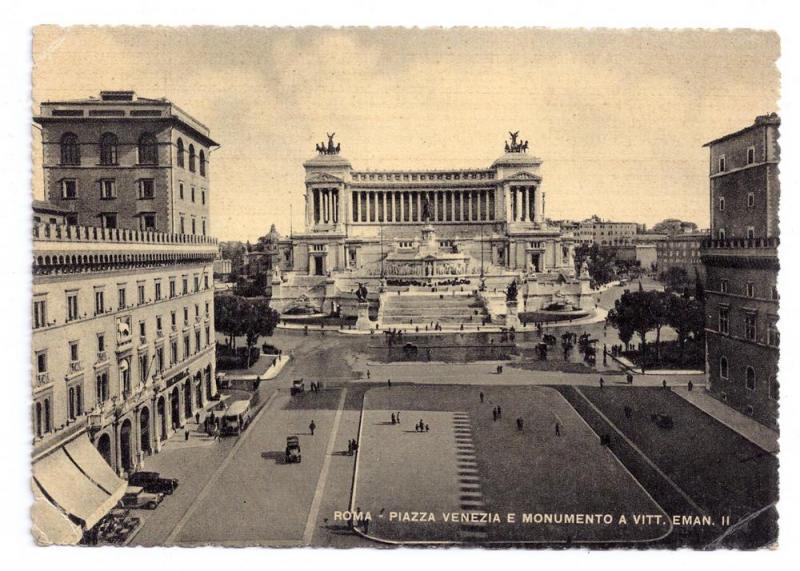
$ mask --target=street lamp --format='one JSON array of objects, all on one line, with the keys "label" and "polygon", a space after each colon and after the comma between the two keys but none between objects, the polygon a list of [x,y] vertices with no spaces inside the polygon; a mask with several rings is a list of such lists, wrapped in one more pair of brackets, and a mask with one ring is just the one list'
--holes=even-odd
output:
[{"label": "street lamp", "polygon": [[480,278],[480,282],[479,291],[485,291],[485,285],[484,262],[484,241],[483,236],[484,226],[485,225],[481,224],[480,229],[480,245],[481,263]]}]

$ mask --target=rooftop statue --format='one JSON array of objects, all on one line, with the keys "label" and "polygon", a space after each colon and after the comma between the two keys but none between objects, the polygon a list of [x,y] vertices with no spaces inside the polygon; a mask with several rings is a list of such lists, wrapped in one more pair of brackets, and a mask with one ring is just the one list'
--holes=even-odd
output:
[{"label": "rooftop statue", "polygon": [[316,143],[315,147],[317,152],[321,155],[336,155],[340,153],[341,148],[340,143],[334,144],[333,140],[335,135],[335,131],[334,133],[326,133],[328,139],[327,146],[325,142]]},{"label": "rooftop statue", "polygon": [[512,141],[505,143],[505,153],[516,153],[527,152],[528,148],[528,140],[518,140],[519,131],[512,132],[508,131]]}]

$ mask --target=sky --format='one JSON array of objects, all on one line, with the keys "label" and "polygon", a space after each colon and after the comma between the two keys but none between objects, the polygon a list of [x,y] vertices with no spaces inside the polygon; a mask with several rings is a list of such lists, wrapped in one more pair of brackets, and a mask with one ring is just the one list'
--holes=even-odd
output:
[{"label": "sky", "polygon": [[[211,233],[222,240],[255,240],[275,224],[282,234],[303,229],[304,161],[315,155],[315,145],[331,132],[356,170],[487,168],[501,154],[509,130],[530,141],[530,153],[541,158],[547,218],[580,220],[595,214],[607,219],[653,224],[665,218],[680,218],[708,227],[708,152],[703,143],[751,124],[755,116],[778,110],[780,45],[777,33],[750,31],[649,31],[510,29],[290,28],[38,27],[33,35],[33,111],[42,101],[85,98],[106,90],[132,89],[142,97],[167,98],[208,126],[221,147],[210,154]],[[33,128],[34,197],[42,197],[41,139]]]}]

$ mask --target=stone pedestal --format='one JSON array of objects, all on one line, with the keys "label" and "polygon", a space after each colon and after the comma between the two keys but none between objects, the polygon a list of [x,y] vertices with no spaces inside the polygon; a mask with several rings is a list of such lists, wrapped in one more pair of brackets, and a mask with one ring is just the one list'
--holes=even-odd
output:
[{"label": "stone pedestal", "polygon": [[507,301],[506,304],[507,309],[505,321],[505,327],[510,328],[520,329],[521,325],[518,315],[518,303],[515,299],[515,301]]},{"label": "stone pedestal", "polygon": [[368,330],[372,329],[372,323],[369,318],[369,304],[366,302],[359,302],[357,306],[357,314],[356,329],[361,330]]}]

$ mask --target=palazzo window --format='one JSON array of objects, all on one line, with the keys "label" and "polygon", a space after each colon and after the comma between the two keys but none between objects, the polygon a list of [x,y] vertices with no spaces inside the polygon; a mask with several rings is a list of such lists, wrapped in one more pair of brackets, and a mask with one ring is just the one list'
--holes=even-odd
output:
[{"label": "palazzo window", "polygon": [[118,141],[117,136],[112,133],[104,133],[100,140],[100,164],[108,166],[118,164]]},{"label": "palazzo window", "polygon": [[145,133],[140,136],[138,144],[138,152],[139,164],[144,164],[153,165],[158,163],[158,150],[156,137],[150,133]]},{"label": "palazzo window", "polygon": [[77,135],[73,133],[65,133],[62,137],[60,143],[60,161],[62,165],[75,166],[80,165],[80,149]]}]

